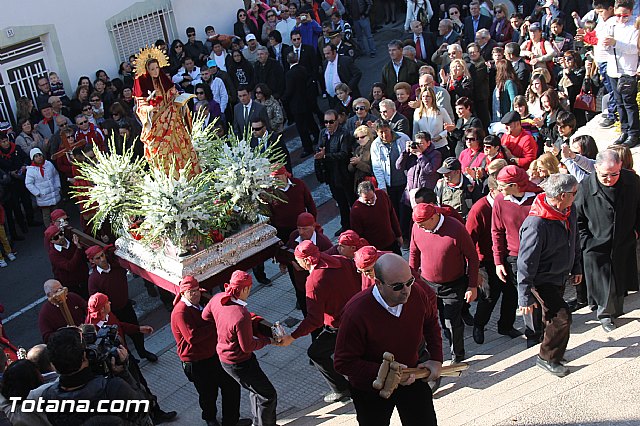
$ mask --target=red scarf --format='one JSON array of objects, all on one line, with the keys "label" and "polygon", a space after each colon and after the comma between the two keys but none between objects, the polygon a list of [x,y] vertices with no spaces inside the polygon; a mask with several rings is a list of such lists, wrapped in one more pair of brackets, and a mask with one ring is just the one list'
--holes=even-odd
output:
[{"label": "red scarf", "polygon": [[6,152],[2,149],[0,149],[0,158],[3,158],[9,160],[13,154],[16,150],[16,144],[12,142],[10,142],[10,146],[8,150],[8,152]]},{"label": "red scarf", "polygon": [[44,166],[45,164],[43,160],[43,163],[40,165],[36,164],[35,161],[32,161],[31,166],[38,167],[43,178],[45,175]]},{"label": "red scarf", "polygon": [[564,214],[550,205],[546,202],[546,197],[544,193],[539,193],[536,197],[530,209],[529,214],[531,216],[535,216],[550,220],[554,220],[563,222],[567,230],[569,230],[569,216],[571,212],[571,208],[569,206]]}]

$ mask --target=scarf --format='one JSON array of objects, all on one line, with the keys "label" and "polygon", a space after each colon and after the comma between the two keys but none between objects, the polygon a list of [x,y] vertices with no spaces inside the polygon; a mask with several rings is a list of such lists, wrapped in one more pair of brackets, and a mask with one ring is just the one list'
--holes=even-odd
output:
[{"label": "scarf", "polygon": [[40,171],[42,177],[46,176],[45,175],[45,171],[44,168],[45,164],[44,160],[43,163],[39,165],[34,162],[36,161],[32,161],[31,166],[38,167]]},{"label": "scarf", "polygon": [[12,156],[16,150],[16,144],[12,142],[10,142],[10,146],[8,150],[7,150],[0,148],[0,158],[6,159],[9,160]]},{"label": "scarf", "polygon": [[569,216],[571,212],[571,207],[567,208],[565,214],[559,211],[550,205],[546,202],[546,197],[544,193],[539,193],[536,197],[531,207],[529,214],[531,216],[535,216],[550,220],[554,220],[563,222],[567,230],[569,230]]}]

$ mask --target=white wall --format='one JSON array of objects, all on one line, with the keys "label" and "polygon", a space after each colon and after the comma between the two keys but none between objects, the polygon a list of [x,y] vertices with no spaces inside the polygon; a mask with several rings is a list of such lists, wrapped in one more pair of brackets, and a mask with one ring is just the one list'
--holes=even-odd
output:
[{"label": "white wall", "polygon": [[[88,1],[58,0],[54,1],[34,0],[23,2],[12,0],[5,0],[0,15],[0,45],[5,46],[11,43],[11,38],[6,37],[6,29],[43,25],[54,25],[61,52],[68,74],[64,79],[66,92],[71,95],[80,76],[87,75],[94,79],[96,69],[105,69],[111,78],[117,77],[117,64],[113,51],[109,32],[105,24],[106,20],[136,3],[130,0],[112,0],[101,2]],[[195,26],[199,40],[204,40],[204,26],[211,24],[221,33],[231,33],[237,9],[244,6],[242,0],[172,0],[173,9],[179,37],[186,42],[185,28],[189,26]],[[50,67],[55,70],[55,52],[48,49]],[[47,46],[52,47],[49,39]]]}]

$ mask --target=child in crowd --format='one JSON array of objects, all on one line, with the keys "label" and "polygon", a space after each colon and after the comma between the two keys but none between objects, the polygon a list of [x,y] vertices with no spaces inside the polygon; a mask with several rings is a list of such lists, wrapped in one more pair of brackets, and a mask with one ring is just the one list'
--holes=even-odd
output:
[{"label": "child in crowd", "polygon": [[48,75],[51,91],[53,96],[58,96],[62,100],[63,104],[66,104],[70,101],[66,94],[62,80],[59,77],[57,73],[52,71]]}]

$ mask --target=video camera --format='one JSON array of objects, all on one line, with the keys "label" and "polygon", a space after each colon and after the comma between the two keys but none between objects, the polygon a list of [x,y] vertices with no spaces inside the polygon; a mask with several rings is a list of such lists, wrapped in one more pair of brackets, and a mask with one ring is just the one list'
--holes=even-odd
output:
[{"label": "video camera", "polygon": [[85,343],[85,352],[91,368],[94,373],[101,375],[109,375],[111,371],[110,367],[112,358],[116,360],[116,364],[120,364],[117,350],[122,344],[118,332],[118,325],[104,325],[96,330],[96,327],[91,325],[84,325],[82,328],[82,336]]}]

